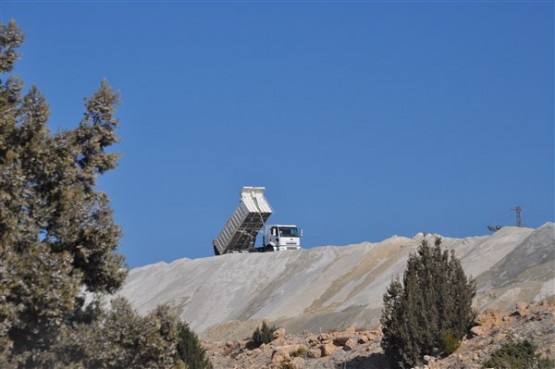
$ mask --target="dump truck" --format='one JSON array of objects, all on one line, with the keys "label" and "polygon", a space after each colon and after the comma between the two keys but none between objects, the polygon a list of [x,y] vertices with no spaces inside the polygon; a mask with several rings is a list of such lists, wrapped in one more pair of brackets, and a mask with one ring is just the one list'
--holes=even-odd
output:
[{"label": "dump truck", "polygon": [[256,247],[256,238],[273,212],[271,207],[264,195],[265,187],[243,187],[240,194],[240,200],[239,204],[216,239],[213,240],[213,246],[215,255],[237,252],[257,252],[291,250],[297,250],[301,248],[300,239],[302,233],[296,225],[284,225],[276,224],[268,225],[264,228],[263,243],[261,247]]}]

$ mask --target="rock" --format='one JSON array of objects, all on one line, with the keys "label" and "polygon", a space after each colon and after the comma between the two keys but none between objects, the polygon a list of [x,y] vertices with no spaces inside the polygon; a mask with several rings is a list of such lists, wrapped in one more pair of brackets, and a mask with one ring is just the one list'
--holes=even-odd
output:
[{"label": "rock", "polygon": [[285,345],[286,342],[285,337],[285,329],[283,328],[279,328],[274,331],[272,335],[273,337],[272,343],[276,346],[281,346]]},{"label": "rock", "polygon": [[304,359],[303,359],[299,357],[295,357],[297,358],[293,358],[292,362],[290,364],[290,368],[293,369],[303,369],[305,368],[305,364]]},{"label": "rock", "polygon": [[381,336],[381,331],[370,331],[366,333],[366,335],[370,341],[371,341]]},{"label": "rock", "polygon": [[496,335],[495,335],[493,339],[494,344],[495,343],[499,343],[506,340],[507,336],[506,334],[500,333]]},{"label": "rock", "polygon": [[324,333],[320,333],[318,337],[319,342],[322,343],[327,343],[332,342],[332,336],[330,334]]},{"label": "rock", "polygon": [[472,327],[471,330],[470,330],[473,335],[478,336],[484,335],[485,331],[485,329],[481,326],[474,326],[476,327]]},{"label": "rock", "polygon": [[429,363],[435,360],[436,359],[432,356],[428,355],[424,355],[423,358],[424,362],[428,364]]},{"label": "rock", "polygon": [[290,361],[291,359],[290,355],[286,352],[280,351],[274,351],[272,355],[271,360],[272,364],[281,364],[281,363]]},{"label": "rock", "polygon": [[343,346],[343,348],[345,351],[349,351],[353,350],[357,347],[357,343],[355,339],[353,338],[351,338],[347,340]]},{"label": "rock", "polygon": [[354,334],[349,334],[345,332],[343,332],[334,337],[333,340],[333,344],[337,346],[344,346],[345,344],[348,340],[353,338]]},{"label": "rock", "polygon": [[273,338],[276,339],[280,338],[285,337],[285,329],[283,328],[279,328],[273,332]]},{"label": "rock", "polygon": [[308,344],[312,347],[316,346],[322,343],[321,342],[318,338],[319,337],[314,336],[310,336],[308,339]]},{"label": "rock", "polygon": [[370,341],[367,335],[363,335],[359,337],[358,343],[363,344],[365,344],[369,342]]},{"label": "rock", "polygon": [[294,344],[278,347],[273,351],[272,356],[272,363],[279,363],[291,361],[291,357],[296,355],[300,352],[308,352],[308,348],[302,344]]},{"label": "rock", "polygon": [[520,316],[525,316],[528,314],[529,304],[525,302],[518,302],[515,307],[515,311],[513,314],[513,315]]},{"label": "rock", "polygon": [[314,347],[310,349],[308,353],[308,357],[313,358],[320,358],[322,355],[322,350],[319,348]]},{"label": "rock", "polygon": [[324,357],[332,355],[337,349],[337,348],[334,344],[330,342],[331,343],[322,344],[321,349],[321,357]]}]

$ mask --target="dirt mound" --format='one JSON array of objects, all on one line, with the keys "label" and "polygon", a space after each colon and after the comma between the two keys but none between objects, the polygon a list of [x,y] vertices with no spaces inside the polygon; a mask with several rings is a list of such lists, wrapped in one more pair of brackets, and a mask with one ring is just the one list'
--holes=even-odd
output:
[{"label": "dirt mound", "polygon": [[[364,243],[342,247],[330,246],[291,252],[252,254],[233,254],[192,260],[182,259],[169,264],[161,263],[132,270],[121,292],[139,312],[146,313],[162,302],[174,305],[180,315],[201,337],[214,340],[241,339],[249,335],[263,320],[286,329],[291,333],[343,330],[351,326],[371,329],[377,327],[382,306],[382,296],[390,281],[403,273],[408,255],[416,250],[425,238],[433,242],[436,235],[419,234],[412,238],[394,237],[378,243]],[[474,306],[480,311],[491,308],[503,311],[512,308],[517,301],[534,302],[555,294],[555,224],[548,223],[537,229],[507,227],[491,235],[461,239],[443,238],[443,246],[456,252],[467,274],[474,276],[477,282],[478,293]]]}]

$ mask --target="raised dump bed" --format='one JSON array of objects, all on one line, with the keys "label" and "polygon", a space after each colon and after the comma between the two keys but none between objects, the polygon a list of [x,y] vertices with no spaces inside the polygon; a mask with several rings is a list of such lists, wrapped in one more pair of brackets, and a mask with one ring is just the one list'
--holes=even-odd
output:
[{"label": "raised dump bed", "polygon": [[213,240],[214,253],[217,255],[234,252],[247,252],[254,249],[257,234],[261,229],[272,213],[272,209],[264,196],[265,187],[243,187],[241,191],[241,199],[239,204],[232,215],[228,220],[217,238]]}]

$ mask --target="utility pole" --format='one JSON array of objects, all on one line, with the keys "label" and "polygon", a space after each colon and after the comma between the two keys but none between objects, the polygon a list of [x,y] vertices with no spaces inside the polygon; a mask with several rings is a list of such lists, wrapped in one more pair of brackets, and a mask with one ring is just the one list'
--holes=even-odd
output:
[{"label": "utility pole", "polygon": [[522,211],[522,207],[519,205],[514,208],[510,209],[511,210],[516,212],[516,225],[517,227],[521,227],[522,225],[522,217],[521,215]]}]

